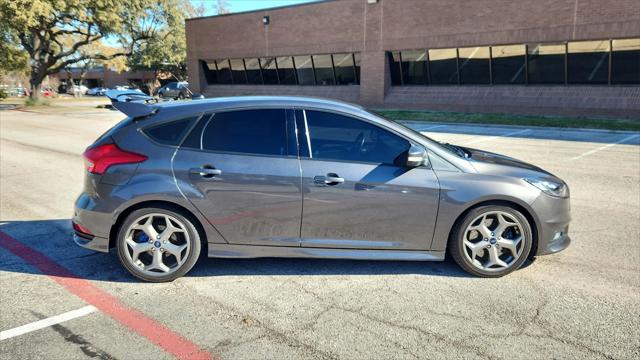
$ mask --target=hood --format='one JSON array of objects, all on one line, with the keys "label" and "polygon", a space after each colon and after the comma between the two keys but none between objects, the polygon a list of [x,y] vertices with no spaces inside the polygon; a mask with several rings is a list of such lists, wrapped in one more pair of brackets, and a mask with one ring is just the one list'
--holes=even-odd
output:
[{"label": "hood", "polygon": [[472,156],[468,159],[471,164],[479,173],[486,174],[521,177],[536,176],[554,176],[548,172],[534,165],[507,156],[471,148],[463,148]]}]

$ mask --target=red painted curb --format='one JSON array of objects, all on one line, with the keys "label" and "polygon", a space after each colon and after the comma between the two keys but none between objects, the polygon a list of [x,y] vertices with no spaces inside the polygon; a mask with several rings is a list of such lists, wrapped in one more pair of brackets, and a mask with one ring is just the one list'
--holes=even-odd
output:
[{"label": "red painted curb", "polygon": [[144,337],[178,359],[213,359],[212,354],[158,322],[148,317],[141,312],[122,303],[118,298],[95,286],[88,281],[80,278],[69,270],[40,252],[24,244],[1,231],[0,232],[0,247],[5,248],[31,265],[76,296],[99,309],[103,313],[109,316],[139,335]]}]

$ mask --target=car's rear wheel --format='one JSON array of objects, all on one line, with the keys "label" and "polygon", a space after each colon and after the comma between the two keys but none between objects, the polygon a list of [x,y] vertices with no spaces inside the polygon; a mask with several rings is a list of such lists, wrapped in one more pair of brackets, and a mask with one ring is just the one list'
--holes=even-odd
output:
[{"label": "car's rear wheel", "polygon": [[118,256],[123,266],[133,275],[143,280],[151,282],[162,282],[171,281],[186,274],[195,264],[200,254],[201,246],[199,234],[192,220],[179,212],[169,208],[146,208],[134,211],[126,218],[119,230],[117,241]]},{"label": "car's rear wheel", "polygon": [[532,245],[532,231],[529,223],[524,215],[516,209],[507,206],[495,205],[488,205],[475,208],[468,212],[464,218],[457,222],[452,231],[448,246],[448,251],[459,266],[473,275],[484,277],[498,277],[503,276],[519,268],[526,261]]}]

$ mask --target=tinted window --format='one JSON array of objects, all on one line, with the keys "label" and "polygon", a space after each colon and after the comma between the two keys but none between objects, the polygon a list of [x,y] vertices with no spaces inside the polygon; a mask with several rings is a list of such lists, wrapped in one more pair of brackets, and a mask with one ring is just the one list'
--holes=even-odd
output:
[{"label": "tinted window", "polygon": [[314,85],[315,81],[312,63],[311,56],[294,56],[294,60],[298,79],[298,84],[303,85]]},{"label": "tinted window", "polygon": [[390,52],[387,53],[390,69],[390,73],[391,77],[392,85],[402,85],[402,80],[400,64],[400,52]]},{"label": "tinted window", "polygon": [[319,85],[335,85],[331,55],[313,55],[313,61],[317,83]]},{"label": "tinted window", "polygon": [[494,84],[525,84],[525,54],[526,50],[524,45],[507,45],[505,46],[495,46],[491,48],[493,80]]},{"label": "tinted window", "polygon": [[270,84],[274,85],[279,83],[277,70],[275,58],[260,58],[260,62],[262,69],[262,75],[264,80],[264,84]]},{"label": "tinted window", "polygon": [[188,118],[170,122],[150,127],[143,130],[143,132],[156,142],[167,145],[178,145],[189,128],[192,123],[198,117],[191,117],[193,118]]},{"label": "tinted window", "polygon": [[567,77],[569,83],[586,84],[606,84],[608,81],[609,55],[609,40],[596,41],[574,42],[568,43],[567,66]]},{"label": "tinted window", "polygon": [[348,85],[357,83],[355,76],[354,67],[353,54],[334,54],[333,57],[334,67],[335,65],[336,83],[339,85]]},{"label": "tinted window", "polygon": [[204,130],[202,142],[204,150],[265,155],[287,155],[286,125],[285,110],[279,109],[263,109],[261,110],[249,110],[215,113]]},{"label": "tinted window", "polygon": [[459,63],[459,70],[460,82],[463,84],[490,84],[490,52],[488,47],[474,47],[472,48],[462,48],[458,49]]},{"label": "tinted window", "polygon": [[621,39],[612,41],[612,64],[611,82],[614,84],[640,84],[640,39]]},{"label": "tinted window", "polygon": [[359,84],[359,81],[361,78],[360,74],[361,70],[361,58],[360,53],[354,53],[354,65],[356,73],[356,84]]},{"label": "tinted window", "polygon": [[335,160],[391,164],[395,164],[397,160],[406,153],[410,146],[409,142],[398,136],[382,128],[364,121],[345,116],[332,113],[315,111],[307,111],[306,113],[310,136],[312,158],[323,160]]},{"label": "tinted window", "polygon": [[561,84],[565,82],[565,44],[528,44],[528,81],[532,84]]},{"label": "tinted window", "polygon": [[247,78],[249,84],[263,84],[262,78],[259,61],[256,57],[251,59],[245,59],[245,63]]},{"label": "tinted window", "polygon": [[233,59],[231,60],[230,60],[233,80],[234,85],[235,84],[246,84],[247,80],[245,74],[244,64],[243,59]]},{"label": "tinted window", "polygon": [[438,49],[434,50],[429,50],[429,62],[431,81],[434,84],[457,84],[458,80],[457,63],[457,53],[456,49]]},{"label": "tinted window", "polygon": [[216,63],[218,71],[218,77],[219,83],[224,84],[232,84],[232,75],[229,63],[230,62],[226,59],[222,60],[216,60]]},{"label": "tinted window", "polygon": [[402,51],[400,55],[402,60],[401,64],[403,80],[405,85],[422,85],[428,83],[427,66],[427,55],[426,51],[421,50],[417,51]]},{"label": "tinted window", "polygon": [[293,62],[291,57],[278,57],[277,62],[278,72],[280,84],[289,84],[296,85],[296,77],[295,70],[293,66]]}]

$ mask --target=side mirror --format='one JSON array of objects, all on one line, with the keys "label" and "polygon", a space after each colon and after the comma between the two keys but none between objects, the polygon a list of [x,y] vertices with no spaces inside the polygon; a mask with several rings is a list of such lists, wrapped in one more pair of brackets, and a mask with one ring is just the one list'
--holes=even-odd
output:
[{"label": "side mirror", "polygon": [[422,147],[417,145],[412,145],[408,151],[406,166],[412,168],[418,167],[425,164],[428,158],[426,150]]}]

